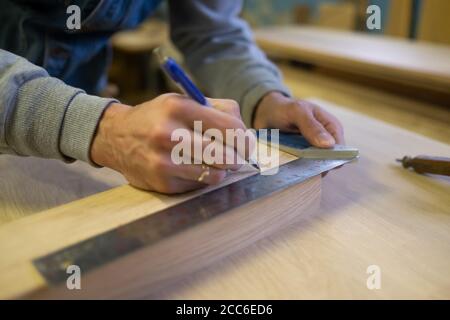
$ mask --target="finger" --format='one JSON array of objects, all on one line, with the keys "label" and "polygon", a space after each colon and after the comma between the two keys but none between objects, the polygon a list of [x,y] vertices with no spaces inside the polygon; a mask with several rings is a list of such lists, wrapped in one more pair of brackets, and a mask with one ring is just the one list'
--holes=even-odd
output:
[{"label": "finger", "polygon": [[218,169],[210,166],[204,165],[182,165],[177,166],[175,173],[174,171],[175,176],[186,180],[195,181],[208,185],[212,185],[220,183],[226,176],[226,170]]},{"label": "finger", "polygon": [[242,165],[246,163],[245,159],[240,156],[235,149],[225,144],[218,139],[196,132],[186,128],[178,128],[172,133],[170,144],[165,144],[169,153],[170,151],[170,159],[173,164],[200,164],[205,163],[218,169],[237,171]]},{"label": "finger", "polygon": [[[235,158],[249,159],[250,155],[252,155],[256,149],[257,144],[257,140],[256,135],[254,130],[250,129],[226,129],[225,137],[221,137],[219,134],[217,137],[212,137],[215,141],[220,142],[220,141],[224,144],[224,148],[230,148],[236,151],[238,157]],[[221,133],[221,131],[213,130],[210,129],[204,132],[205,137],[210,137],[209,132]]]},{"label": "finger", "polygon": [[239,104],[234,100],[226,99],[214,99],[208,98],[208,100],[212,107],[235,117],[242,120],[241,116]]},{"label": "finger", "polygon": [[[204,149],[212,140],[215,144],[219,143],[223,144],[222,150],[230,152],[230,148],[236,152],[236,155],[233,155],[232,158],[229,157],[230,153],[227,153],[227,159],[248,159],[251,154],[253,154],[257,144],[257,140],[254,132],[250,129],[234,128],[209,128],[205,130],[202,122],[201,124],[195,124],[191,136],[196,137],[196,141],[203,141],[203,145]],[[232,164],[232,162],[228,162],[226,163]]]},{"label": "finger", "polygon": [[175,116],[187,126],[194,129],[194,121],[201,121],[201,126],[203,132],[209,129],[217,129],[221,131],[223,136],[226,137],[226,129],[240,129],[244,130],[247,128],[241,119],[229,113],[235,111],[230,111],[232,107],[226,106],[221,108],[229,110],[229,112],[224,112],[218,109],[209,107],[202,106],[190,99],[184,97],[183,104],[184,107],[174,108],[176,113]]},{"label": "finger", "polygon": [[156,186],[156,191],[167,194],[175,194],[182,193],[199,189],[205,186],[206,184],[195,181],[186,180],[181,178],[173,177],[174,178],[169,178],[164,181]]},{"label": "finger", "polygon": [[[205,107],[186,97],[168,95],[165,102],[173,113],[172,116],[176,118],[181,122],[183,127],[188,127],[192,129],[196,132],[202,132],[206,134],[215,136],[217,141],[221,141],[225,144],[232,147],[238,152],[240,157],[247,159],[250,154],[252,154],[256,146],[256,138],[253,132],[247,130],[242,120],[225,112],[212,108]],[[225,101],[225,106],[228,110],[237,109],[236,104],[230,100],[223,100],[215,99],[213,102]]]},{"label": "finger", "polygon": [[333,137],[338,144],[345,144],[344,133],[343,127],[338,119],[334,116],[325,110],[317,106],[313,109],[313,113],[315,117],[323,126]]},{"label": "finger", "polygon": [[294,114],[295,120],[294,120],[303,136],[313,145],[317,147],[326,148],[332,147],[335,143],[335,139],[315,117],[311,108],[303,108],[299,107],[295,109]]}]

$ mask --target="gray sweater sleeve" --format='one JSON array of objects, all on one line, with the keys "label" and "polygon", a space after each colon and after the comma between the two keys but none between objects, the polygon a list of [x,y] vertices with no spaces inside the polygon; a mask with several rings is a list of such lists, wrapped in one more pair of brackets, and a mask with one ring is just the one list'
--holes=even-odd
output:
[{"label": "gray sweater sleeve", "polygon": [[238,101],[241,107],[241,113],[247,126],[250,126],[254,109],[259,100],[269,91],[279,91],[287,95],[291,94],[282,83],[280,72],[266,57],[253,41],[249,27],[239,16],[242,5],[242,0],[186,0],[180,1],[170,0],[170,13],[171,37],[176,46],[184,55],[186,63],[198,82],[203,86],[212,97],[219,98],[229,98]]},{"label": "gray sweater sleeve", "polygon": [[105,108],[115,100],[96,97],[85,94],[82,90],[69,86],[57,79],[49,76],[45,70],[29,62],[25,59],[0,49],[0,153],[6,153],[19,155],[61,159],[68,162],[76,159],[90,162],[89,149],[99,120]]}]

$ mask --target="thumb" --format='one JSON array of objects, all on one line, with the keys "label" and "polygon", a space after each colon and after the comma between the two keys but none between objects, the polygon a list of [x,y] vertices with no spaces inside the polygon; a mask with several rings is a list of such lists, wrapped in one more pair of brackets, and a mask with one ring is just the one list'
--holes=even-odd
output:
[{"label": "thumb", "polygon": [[235,101],[230,99],[214,99],[208,98],[208,100],[212,107],[216,109],[231,115],[239,119],[243,119],[241,117],[239,104]]}]

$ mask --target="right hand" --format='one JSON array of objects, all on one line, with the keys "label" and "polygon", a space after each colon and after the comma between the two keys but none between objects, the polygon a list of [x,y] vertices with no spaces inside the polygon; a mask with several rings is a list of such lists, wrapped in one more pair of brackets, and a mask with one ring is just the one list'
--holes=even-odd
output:
[{"label": "right hand", "polygon": [[[133,186],[147,190],[165,193],[179,193],[188,191],[212,184],[217,184],[225,178],[227,170],[237,170],[242,165],[236,164],[214,164],[209,167],[210,174],[198,183],[198,179],[204,170],[200,164],[174,164],[171,159],[171,150],[179,141],[171,141],[171,133],[178,128],[188,129],[194,136],[193,125],[195,120],[202,120],[203,130],[214,128],[221,130],[225,138],[225,129],[246,129],[241,117],[238,104],[234,100],[208,99],[214,108],[207,108],[184,96],[176,94],[164,94],[152,100],[134,107],[116,103],[110,105],[105,111],[101,119],[91,147],[91,158],[94,163],[111,168],[122,173]],[[249,141],[248,148],[255,147],[255,141]],[[227,143],[220,140],[213,143]],[[235,160],[237,156],[237,152],[233,151]],[[252,152],[246,147],[246,153]]]}]

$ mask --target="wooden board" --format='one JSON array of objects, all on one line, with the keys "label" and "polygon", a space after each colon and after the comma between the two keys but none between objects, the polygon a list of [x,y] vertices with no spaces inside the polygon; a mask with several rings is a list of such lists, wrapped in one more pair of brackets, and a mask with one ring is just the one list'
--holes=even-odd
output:
[{"label": "wooden board", "polygon": [[[2,255],[0,262],[0,298],[22,297],[40,290],[39,297],[88,297],[92,298],[121,297],[141,297],[163,287],[182,276],[197,270],[270,234],[282,227],[293,223],[298,218],[311,213],[318,204],[320,193],[320,176],[278,193],[276,197],[265,198],[216,218],[154,245],[148,246],[113,262],[104,267],[96,269],[82,278],[83,291],[68,291],[64,285],[62,290],[48,290],[45,281],[32,264],[32,260],[111,229],[127,223],[216,188],[212,187],[181,196],[168,196],[141,191],[127,185],[24,218],[0,226],[0,251]],[[222,185],[232,183],[254,174],[255,170],[245,166],[239,173],[231,175]],[[283,153],[281,157],[282,164],[296,158]],[[119,290],[111,290],[107,287],[122,288]],[[118,276],[126,269],[126,276]]]},{"label": "wooden board", "polygon": [[422,1],[421,8],[421,13],[419,21],[418,36],[417,34],[418,40],[450,44],[450,21],[448,17],[450,10],[450,2],[447,0],[428,0]]},{"label": "wooden board", "polygon": [[[401,169],[394,161],[397,156],[424,154],[449,156],[450,131],[448,124],[450,117],[449,110],[408,98],[392,95],[375,89],[309,72],[283,67],[286,82],[296,96],[304,98],[315,96],[334,102],[322,104],[344,123],[347,143],[359,147],[362,156],[359,162],[329,173],[322,183],[322,199],[320,211],[302,223],[289,227],[283,232],[266,238],[190,276],[186,276],[175,285],[146,298],[213,299],[242,299],[246,298],[297,299],[307,298],[350,299],[435,298],[450,299],[448,272],[450,265],[450,242],[449,181],[438,177],[421,176]],[[2,155],[0,159],[0,217],[6,210],[8,221],[34,215],[38,220],[38,211],[124,183],[110,171],[95,169],[81,163],[66,165],[59,162],[29,158],[20,158]],[[381,267],[382,285],[381,290],[367,290],[367,266],[377,264]],[[103,222],[111,229],[118,218],[105,213]],[[136,219],[129,212],[125,211],[120,218]],[[89,215],[77,214],[85,220],[84,225],[88,224]],[[132,210],[140,211],[139,204]],[[111,201],[118,200],[111,194]],[[45,241],[45,233],[39,241]],[[66,230],[69,237],[72,230]]]},{"label": "wooden board", "polygon": [[[335,105],[322,100],[313,100],[340,118],[345,126],[347,142],[361,149],[359,162],[329,173],[322,181],[322,199],[319,213],[300,224],[289,228],[281,234],[269,237],[222,262],[184,279],[175,286],[148,298],[179,299],[450,299],[450,207],[450,180],[444,178],[419,175],[405,170],[395,163],[395,158],[405,154],[417,154],[450,155],[450,146]],[[381,268],[381,290],[369,290],[365,284],[369,276],[366,271],[371,264]],[[297,88],[303,83],[297,82]]]},{"label": "wooden board", "polygon": [[309,27],[272,27],[256,30],[255,37],[259,45],[271,56],[291,59],[312,64],[374,77],[446,92],[450,92],[450,47],[445,45],[418,43],[404,39],[393,38],[370,35],[359,33]]},{"label": "wooden board", "polygon": [[412,25],[411,26],[412,16],[412,10],[413,0],[398,0],[394,1],[390,1],[389,12],[386,31],[386,34],[392,36],[396,36],[405,38],[409,37]]},{"label": "wooden board", "polygon": [[242,208],[236,209],[177,235],[135,252],[86,274],[82,278],[83,289],[79,291],[68,291],[65,283],[56,288],[45,289],[30,296],[34,298],[96,298],[141,298],[157,293],[187,276],[224,258],[262,239],[304,219],[315,211],[319,205],[320,195],[320,177],[316,177],[273,196],[264,198]]}]

